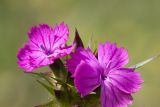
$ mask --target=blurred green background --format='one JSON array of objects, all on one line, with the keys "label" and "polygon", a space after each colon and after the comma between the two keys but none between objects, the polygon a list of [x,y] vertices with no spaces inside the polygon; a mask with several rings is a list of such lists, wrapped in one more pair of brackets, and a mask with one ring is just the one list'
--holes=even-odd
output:
[{"label": "blurred green background", "polygon": [[[93,35],[94,40],[98,43],[99,42],[105,42],[106,40],[114,42],[117,42],[118,45],[128,48],[130,57],[130,61],[129,66],[143,60],[160,52],[160,0],[0,0],[0,107],[31,107],[38,104],[45,102],[48,98],[48,92],[36,82],[34,78],[30,75],[24,74],[22,70],[17,67],[16,60],[16,56],[18,48],[22,47],[23,43],[27,40],[27,33],[32,25],[36,25],[40,23],[46,23],[50,25],[54,25],[55,23],[59,23],[63,21],[69,25],[70,29],[70,35],[71,39],[70,42],[73,40],[75,27],[79,30],[80,35],[87,45],[90,35]],[[156,59],[156,60],[146,65],[139,69],[145,82],[142,89],[138,93],[134,94],[134,104],[130,107],[158,107],[160,98],[160,59]]]}]

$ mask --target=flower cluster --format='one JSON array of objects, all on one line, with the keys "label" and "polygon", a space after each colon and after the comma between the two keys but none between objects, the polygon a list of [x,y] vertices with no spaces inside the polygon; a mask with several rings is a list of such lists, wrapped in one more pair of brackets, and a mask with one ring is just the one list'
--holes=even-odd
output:
[{"label": "flower cluster", "polygon": [[[82,43],[80,46],[73,44],[68,47],[66,43],[69,37],[69,30],[67,26],[63,22],[59,25],[57,25],[53,28],[52,28],[45,24],[33,27],[28,34],[29,40],[25,43],[24,47],[20,49],[17,56],[18,58],[18,62],[19,66],[27,72],[32,72],[36,68],[53,64],[55,60],[63,57],[70,54],[70,58],[65,61],[65,65],[67,70],[72,76],[69,78],[73,78],[73,82],[76,89],[78,93],[80,93],[81,97],[85,97],[100,87],[100,98],[102,107],[126,107],[132,103],[132,98],[131,94],[137,92],[141,87],[140,85],[144,82],[141,80],[140,73],[136,72],[134,68],[127,68],[123,67],[129,62],[128,53],[125,48],[120,48],[114,43],[108,42],[104,43],[100,43],[97,50],[98,50],[97,54],[93,53],[90,48],[84,48]],[[81,40],[78,41],[82,42]]]}]

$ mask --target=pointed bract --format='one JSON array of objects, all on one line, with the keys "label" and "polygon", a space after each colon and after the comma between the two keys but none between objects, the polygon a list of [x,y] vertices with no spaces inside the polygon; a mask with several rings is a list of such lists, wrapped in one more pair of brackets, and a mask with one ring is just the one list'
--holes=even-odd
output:
[{"label": "pointed bract", "polygon": [[84,48],[84,45],[81,39],[77,29],[75,29],[75,34],[74,43],[76,48],[80,47]]}]

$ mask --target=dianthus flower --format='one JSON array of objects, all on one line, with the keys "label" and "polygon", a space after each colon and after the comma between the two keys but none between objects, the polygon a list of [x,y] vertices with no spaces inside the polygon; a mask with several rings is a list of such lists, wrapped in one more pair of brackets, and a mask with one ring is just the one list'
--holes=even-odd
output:
[{"label": "dianthus flower", "polygon": [[69,72],[71,72],[72,76],[73,78],[74,76],[74,83],[77,90],[81,95],[82,97],[88,95],[98,87],[101,87],[101,103],[102,107],[127,107],[129,103],[130,105],[132,102],[132,98],[131,94],[137,92],[141,87],[139,85],[143,83],[143,79],[142,81],[139,73],[130,68],[124,68],[124,67],[128,62],[129,59],[127,50],[123,48],[118,48],[116,45],[109,42],[104,43],[106,44],[99,44],[98,51],[98,57],[97,59],[88,47],[88,49],[78,48],[75,53],[71,54],[71,59],[67,60],[66,64]]},{"label": "dianthus flower", "polygon": [[71,53],[73,46],[72,45],[68,46],[66,46],[66,43],[69,37],[69,30],[67,24],[66,26],[63,22],[59,25],[57,25],[53,28],[52,28],[46,24],[43,24],[38,26],[32,27],[28,34],[29,39],[25,44],[23,48],[19,49],[19,52],[17,56],[18,58],[18,63],[21,68],[28,72],[30,72],[34,69],[39,67],[48,65],[53,63],[55,59],[60,58]]}]

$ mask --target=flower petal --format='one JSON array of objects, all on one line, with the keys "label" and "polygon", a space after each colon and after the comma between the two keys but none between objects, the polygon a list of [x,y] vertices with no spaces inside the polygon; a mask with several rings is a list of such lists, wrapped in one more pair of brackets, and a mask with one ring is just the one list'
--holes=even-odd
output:
[{"label": "flower petal", "polygon": [[54,37],[53,33],[52,28],[50,28],[47,24],[43,24],[38,26],[32,27],[32,28],[28,34],[30,41],[29,39],[29,44],[33,46],[31,47],[35,46],[38,50],[39,49],[43,51],[52,49],[51,48],[51,43],[53,43]]},{"label": "flower petal", "polygon": [[101,88],[101,103],[102,107],[127,107],[127,105],[132,103],[132,99],[131,95],[124,92],[120,90],[116,87],[111,84],[111,83],[106,80],[104,81],[103,82]]},{"label": "flower petal", "polygon": [[[56,57],[63,57],[71,53],[74,48],[74,45],[69,45],[71,46],[67,46],[65,47],[60,49],[56,49],[53,54],[55,58]],[[51,56],[52,56],[52,55],[51,54]]]},{"label": "flower petal", "polygon": [[30,72],[35,68],[31,65],[30,60],[30,56],[29,58],[30,53],[28,45],[25,44],[25,46],[23,48],[19,49],[18,56],[17,54],[18,61],[17,62],[20,68],[22,68],[26,70],[24,71]]},{"label": "flower petal", "polygon": [[122,91],[126,93],[132,93],[136,92],[141,88],[140,85],[141,84],[143,83],[143,80],[141,80],[140,73],[136,72],[135,73],[133,69],[122,68],[117,70],[112,71],[108,74],[109,80],[111,83]]},{"label": "flower petal", "polygon": [[96,58],[93,54],[89,48],[88,49],[84,49],[79,47],[79,48],[76,49],[76,52],[71,54],[71,59],[67,60],[66,63],[67,68],[70,73],[71,71],[72,76],[73,75],[78,65],[78,63],[79,65],[81,61],[87,62],[94,61],[98,63],[97,59]]},{"label": "flower petal", "polygon": [[92,92],[95,89],[100,85],[100,67],[99,69],[97,65],[97,68],[93,63],[95,62],[87,63],[83,61],[81,61],[81,62],[78,66],[74,75],[74,82],[75,86],[80,94],[82,95],[80,96],[85,96]]},{"label": "flower petal", "polygon": [[109,42],[104,43],[106,44],[99,44],[98,51],[98,59],[102,66],[103,65],[105,68],[106,66],[111,69],[115,68],[119,68],[122,67],[128,63],[128,58],[129,60],[128,55],[128,53],[126,49],[122,48],[119,48],[115,45],[117,44],[113,44]]},{"label": "flower petal", "polygon": [[53,47],[51,48],[64,47],[66,42],[67,42],[69,34],[69,29],[67,25],[66,26],[64,22],[63,22],[59,25],[55,26],[55,29],[54,27],[53,31],[55,38],[54,45],[52,45]]},{"label": "flower petal", "polygon": [[32,52],[32,54],[30,54],[30,60],[32,64],[33,65],[37,67],[40,67],[51,64],[54,62],[54,57],[50,58],[45,55],[44,53],[40,52],[36,51],[38,52]]}]

